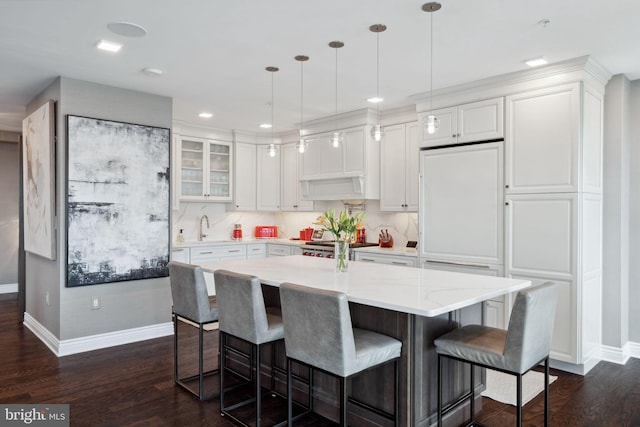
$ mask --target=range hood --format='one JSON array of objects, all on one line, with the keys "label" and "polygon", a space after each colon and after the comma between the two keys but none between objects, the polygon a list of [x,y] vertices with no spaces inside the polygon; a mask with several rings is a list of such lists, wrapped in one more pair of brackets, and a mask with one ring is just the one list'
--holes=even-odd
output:
[{"label": "range hood", "polygon": [[367,109],[351,116],[351,127],[341,129],[343,140],[339,147],[334,147],[331,142],[332,132],[324,132],[307,136],[308,148],[299,162],[299,177],[302,199],[317,201],[379,199],[380,189],[379,173],[380,153],[380,143],[373,140],[370,135],[371,112]]}]

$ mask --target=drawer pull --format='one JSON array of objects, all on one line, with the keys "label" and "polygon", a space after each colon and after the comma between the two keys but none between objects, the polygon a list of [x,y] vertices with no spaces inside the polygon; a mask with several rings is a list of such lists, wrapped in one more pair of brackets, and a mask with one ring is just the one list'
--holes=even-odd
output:
[{"label": "drawer pull", "polygon": [[201,255],[210,254],[214,253],[212,251],[208,251],[206,252],[202,252],[198,253]]},{"label": "drawer pull", "polygon": [[171,251],[176,252],[181,252],[185,250],[181,248],[182,249],[174,249]]},{"label": "drawer pull", "polygon": [[360,258],[360,261],[371,262],[375,262],[375,260],[366,258]]},{"label": "drawer pull", "polygon": [[468,263],[456,262],[448,261],[426,260],[424,262],[425,264],[429,263],[440,264],[458,266],[464,267],[483,268],[489,269],[490,267],[491,266],[487,265]]},{"label": "drawer pull", "polygon": [[227,251],[230,253],[239,252],[242,250],[238,249],[233,249],[235,250],[231,250]]},{"label": "drawer pull", "polygon": [[398,265],[402,265],[406,266],[409,265],[405,262],[397,261],[392,261],[391,264]]}]

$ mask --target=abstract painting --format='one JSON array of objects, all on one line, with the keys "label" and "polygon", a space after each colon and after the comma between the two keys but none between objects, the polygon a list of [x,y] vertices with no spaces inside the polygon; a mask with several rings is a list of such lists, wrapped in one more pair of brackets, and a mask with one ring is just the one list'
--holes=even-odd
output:
[{"label": "abstract painting", "polygon": [[56,259],[56,240],[54,223],[55,213],[55,147],[54,143],[55,133],[55,104],[51,99],[23,120],[23,164],[24,244],[25,250],[52,260]]},{"label": "abstract painting", "polygon": [[68,115],[67,120],[67,287],[162,277],[168,277],[169,247],[169,191],[170,129]]}]

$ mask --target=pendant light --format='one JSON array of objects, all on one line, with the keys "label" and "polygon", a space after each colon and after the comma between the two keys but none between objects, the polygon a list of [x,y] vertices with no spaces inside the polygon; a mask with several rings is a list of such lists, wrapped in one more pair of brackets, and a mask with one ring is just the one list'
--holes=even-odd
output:
[{"label": "pendant light", "polygon": [[299,140],[296,145],[299,153],[302,154],[306,151],[306,142],[303,138],[303,99],[304,81],[303,66],[304,62],[308,61],[310,57],[303,55],[297,55],[294,59],[300,62],[300,111],[300,121]]},{"label": "pendant light", "polygon": [[370,31],[376,33],[376,101],[377,99],[376,108],[376,124],[372,127],[371,131],[371,135],[373,139],[377,142],[381,141],[384,135],[384,131],[380,123],[380,116],[379,105],[381,101],[379,91],[379,34],[387,29],[386,25],[380,24],[376,24],[369,27]]},{"label": "pendant light", "polygon": [[[430,13],[430,58],[430,82],[429,86],[430,96],[430,106],[429,110],[431,111],[433,107],[432,99],[433,95],[433,12],[440,10],[441,4],[437,2],[429,2],[422,5],[422,10]],[[437,117],[431,113],[427,117],[425,124],[424,122],[425,129],[428,134],[433,134],[439,128],[439,121]]]},{"label": "pendant light", "polygon": [[345,43],[338,41],[333,41],[329,43],[330,47],[335,49],[336,54],[335,55],[335,128],[331,138],[331,143],[333,147],[338,148],[342,143],[343,139],[342,135],[338,130],[338,116],[337,118],[338,111],[338,49],[343,47]]},{"label": "pendant light", "polygon": [[271,138],[272,142],[267,146],[267,150],[270,157],[275,157],[277,153],[277,148],[275,143],[274,132],[274,76],[275,72],[279,71],[279,67],[269,66],[264,69],[271,73]]}]

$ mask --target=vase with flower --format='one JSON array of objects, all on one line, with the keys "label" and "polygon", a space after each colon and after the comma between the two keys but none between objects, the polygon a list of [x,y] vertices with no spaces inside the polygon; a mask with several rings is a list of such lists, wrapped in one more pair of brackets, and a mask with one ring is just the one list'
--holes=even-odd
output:
[{"label": "vase with flower", "polygon": [[323,230],[331,232],[335,242],[335,248],[334,255],[336,262],[336,271],[341,272],[347,270],[349,257],[349,244],[354,240],[356,231],[363,226],[363,222],[366,212],[358,212],[351,216],[347,209],[343,209],[337,216],[333,207],[322,214],[314,223],[321,226]]}]

